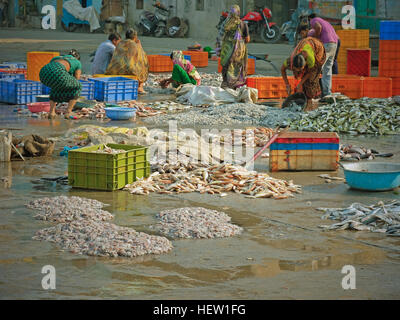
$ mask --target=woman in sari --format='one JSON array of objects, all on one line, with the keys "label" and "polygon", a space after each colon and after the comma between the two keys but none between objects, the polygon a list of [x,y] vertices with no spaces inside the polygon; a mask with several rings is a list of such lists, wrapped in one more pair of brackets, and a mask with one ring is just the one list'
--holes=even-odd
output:
[{"label": "woman in sari", "polygon": [[144,93],[143,84],[147,81],[149,70],[149,66],[147,56],[142,47],[140,41],[137,37],[137,32],[130,28],[126,33],[126,40],[120,41],[116,48],[112,58],[105,73],[107,75],[132,75],[136,77],[139,83],[138,93]]},{"label": "woman in sari", "polygon": [[322,71],[322,67],[326,59],[326,54],[322,41],[312,37],[308,37],[301,40],[298,45],[294,49],[290,58],[286,59],[281,69],[281,73],[286,85],[289,96],[291,93],[291,87],[288,80],[286,72],[287,69],[292,70],[296,79],[302,79],[295,89],[296,92],[304,92],[308,100],[307,108],[310,108],[312,104],[312,100],[321,96],[321,88],[319,78]]},{"label": "woman in sari", "polygon": [[221,87],[224,88],[228,87],[229,88],[235,89],[244,85],[246,81],[247,71],[247,61],[248,57],[246,44],[250,42],[249,32],[247,24],[241,21],[240,16],[240,8],[237,4],[231,7],[229,15],[225,22],[223,23],[219,34],[222,35],[222,45],[219,49],[219,39],[217,39],[217,52],[220,52],[220,56],[221,60],[223,81]]},{"label": "woman in sari", "polygon": [[39,74],[40,80],[44,85],[50,88],[50,109],[49,118],[52,118],[56,116],[56,111],[55,113],[57,103],[68,102],[68,107],[64,118],[68,119],[80,95],[82,88],[82,86],[79,80],[81,75],[82,66],[81,65],[79,53],[73,48],[68,55],[54,57],[49,63],[42,67]]},{"label": "woman in sari", "polygon": [[190,83],[194,85],[201,85],[201,78],[194,65],[189,61],[184,58],[182,51],[173,51],[170,57],[173,63],[172,77],[161,81],[160,84],[165,89],[171,82],[175,88],[179,87],[180,85]]}]

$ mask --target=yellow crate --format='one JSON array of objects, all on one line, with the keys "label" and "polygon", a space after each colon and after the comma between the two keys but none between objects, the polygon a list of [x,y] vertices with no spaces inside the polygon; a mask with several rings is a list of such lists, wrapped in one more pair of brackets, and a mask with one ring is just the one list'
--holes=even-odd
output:
[{"label": "yellow crate", "polygon": [[45,52],[36,51],[32,52],[28,52],[27,55],[27,80],[38,81],[40,81],[39,74],[42,67],[49,63],[53,58],[58,56],[61,54],[58,52]]},{"label": "yellow crate", "polygon": [[338,167],[339,155],[339,151],[335,150],[270,150],[270,171],[274,172],[279,171],[336,171]]},{"label": "yellow crate", "polygon": [[126,75],[110,75],[100,74],[96,74],[91,76],[92,78],[96,78],[113,77],[123,77],[135,80],[139,80],[138,79],[136,76]]},{"label": "yellow crate", "polygon": [[341,41],[341,48],[369,48],[369,30],[367,29],[348,29],[346,30],[337,30],[336,32],[339,37]]}]

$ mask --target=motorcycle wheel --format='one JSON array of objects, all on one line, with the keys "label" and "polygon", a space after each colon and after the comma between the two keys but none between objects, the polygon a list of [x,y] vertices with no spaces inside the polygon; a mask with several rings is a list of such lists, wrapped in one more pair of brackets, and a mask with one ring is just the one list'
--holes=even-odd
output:
[{"label": "motorcycle wheel", "polygon": [[276,25],[274,25],[271,27],[269,33],[267,28],[262,28],[261,33],[261,37],[265,43],[277,43],[280,39],[280,30],[278,26]]},{"label": "motorcycle wheel", "polygon": [[78,27],[78,25],[73,23],[70,23],[68,27],[62,22],[64,21],[61,21],[61,25],[64,30],[64,31],[68,32],[72,32],[76,31],[76,30]]},{"label": "motorcycle wheel", "polygon": [[164,26],[159,26],[159,28],[158,26],[154,32],[155,37],[159,38],[166,34],[166,27]]}]

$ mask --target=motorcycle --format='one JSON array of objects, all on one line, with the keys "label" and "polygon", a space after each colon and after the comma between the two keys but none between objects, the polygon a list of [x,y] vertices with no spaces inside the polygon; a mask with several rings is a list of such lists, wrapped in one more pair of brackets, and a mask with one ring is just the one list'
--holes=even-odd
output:
[{"label": "motorcycle", "polygon": [[290,21],[285,22],[282,26],[280,30],[282,38],[286,38],[289,42],[289,44],[293,44],[296,45],[300,39],[299,30],[300,26],[305,25],[309,25],[308,16],[314,12],[311,9],[299,8],[297,10],[293,10]]},{"label": "motorcycle", "polygon": [[[249,32],[251,34],[259,34],[265,43],[277,43],[280,39],[280,29],[275,22],[269,22],[272,17],[272,13],[270,9],[266,8],[259,8],[258,10],[250,12],[241,18],[242,21],[248,24]],[[219,29],[228,16],[228,12],[222,12],[217,28]]]},{"label": "motorcycle", "polygon": [[[167,33],[167,21],[169,16],[170,10],[165,7],[165,6],[158,1],[152,6],[156,8],[154,13],[148,11],[144,11],[140,16],[140,21],[136,24],[138,31],[138,35],[153,35],[156,37],[161,37]],[[172,6],[168,7],[172,9]]]}]

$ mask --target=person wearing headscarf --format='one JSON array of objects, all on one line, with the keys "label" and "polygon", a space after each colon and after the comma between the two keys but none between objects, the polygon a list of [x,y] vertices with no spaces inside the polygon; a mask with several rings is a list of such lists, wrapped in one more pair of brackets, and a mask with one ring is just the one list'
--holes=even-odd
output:
[{"label": "person wearing headscarf", "polygon": [[147,56],[141,45],[140,41],[137,36],[137,32],[133,29],[129,29],[126,33],[126,40],[120,41],[117,46],[105,73],[107,75],[131,75],[136,77],[139,82],[138,93],[145,93],[143,86],[147,80],[149,72],[149,65]]},{"label": "person wearing headscarf", "polygon": [[283,64],[281,69],[281,73],[287,88],[288,94],[291,94],[291,87],[288,80],[286,72],[287,69],[292,70],[296,79],[302,79],[295,89],[296,92],[304,92],[304,93],[308,99],[309,105],[311,104],[311,99],[319,98],[321,94],[321,87],[319,79],[326,57],[325,49],[323,43],[318,39],[311,37],[303,38],[293,51],[291,55]]},{"label": "person wearing headscarf", "polygon": [[194,85],[201,85],[201,78],[194,65],[190,61],[186,60],[182,52],[183,51],[173,51],[170,56],[173,63],[173,69],[171,78],[162,80],[159,84],[165,89],[171,82],[175,88],[180,85],[190,83]]},{"label": "person wearing headscarf", "polygon": [[80,95],[82,88],[82,86],[79,80],[81,75],[82,66],[81,65],[79,53],[73,48],[68,55],[54,57],[49,63],[42,67],[39,74],[40,80],[44,85],[50,88],[50,110],[49,119],[56,115],[55,111],[57,103],[68,102],[68,108],[65,117],[68,118]]},{"label": "person wearing headscarf", "polygon": [[[219,53],[221,60],[223,81],[221,87],[224,88],[230,88],[235,89],[245,84],[247,75],[247,62],[248,56],[246,44],[250,42],[249,30],[247,24],[241,21],[240,16],[240,7],[237,5],[233,5],[230,10],[229,15],[221,27],[217,41],[217,53]],[[222,38],[222,45],[220,45],[220,38]]]}]

